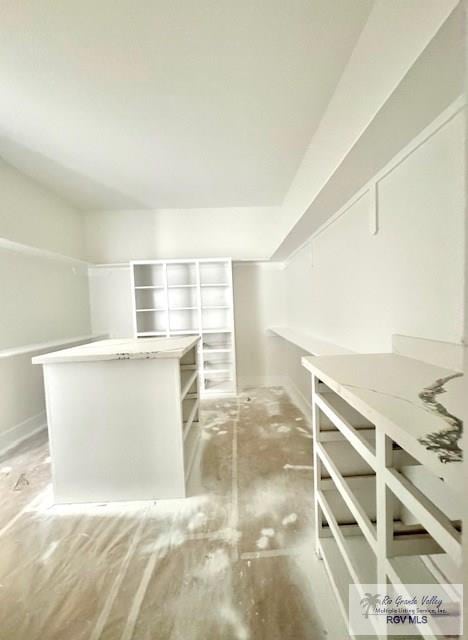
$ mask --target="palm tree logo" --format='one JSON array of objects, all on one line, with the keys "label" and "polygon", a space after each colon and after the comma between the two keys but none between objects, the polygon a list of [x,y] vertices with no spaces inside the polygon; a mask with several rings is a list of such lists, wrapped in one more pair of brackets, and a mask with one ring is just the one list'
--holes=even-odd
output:
[{"label": "palm tree logo", "polygon": [[361,604],[365,619],[368,619],[371,609],[375,610],[377,606],[381,604],[380,594],[372,594],[366,592],[363,598],[361,598],[360,603]]}]

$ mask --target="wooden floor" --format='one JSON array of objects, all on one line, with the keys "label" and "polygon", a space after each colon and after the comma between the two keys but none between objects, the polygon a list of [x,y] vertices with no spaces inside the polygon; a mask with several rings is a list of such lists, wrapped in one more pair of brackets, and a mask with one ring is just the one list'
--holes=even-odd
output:
[{"label": "wooden floor", "polygon": [[[302,415],[281,388],[251,389],[234,399],[205,403],[202,410],[203,438],[190,487],[191,497],[185,500],[119,504],[52,506],[49,455],[45,433],[35,437],[0,461],[0,640],[280,640],[343,640],[346,636],[332,599],[322,566],[312,551],[312,503],[311,434]],[[326,622],[327,616],[333,621],[334,629]]]}]

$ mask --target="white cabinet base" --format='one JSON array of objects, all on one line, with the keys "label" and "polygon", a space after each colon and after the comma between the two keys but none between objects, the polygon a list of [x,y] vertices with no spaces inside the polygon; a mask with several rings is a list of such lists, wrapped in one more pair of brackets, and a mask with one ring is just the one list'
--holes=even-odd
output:
[{"label": "white cabinet base", "polygon": [[[185,340],[191,347],[182,356],[154,357],[150,354],[127,359],[79,361],[43,362],[51,453],[54,499],[56,503],[131,501],[186,497],[187,466],[197,444],[193,437],[198,431],[198,383],[196,353],[197,338]],[[184,430],[189,426],[183,417],[189,412],[191,436],[190,447],[184,441]],[[79,351],[76,357],[84,357]]]}]

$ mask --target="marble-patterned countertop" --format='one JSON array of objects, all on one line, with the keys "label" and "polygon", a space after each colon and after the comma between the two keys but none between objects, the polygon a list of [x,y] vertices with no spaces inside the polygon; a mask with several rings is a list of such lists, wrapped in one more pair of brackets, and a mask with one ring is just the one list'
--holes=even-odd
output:
[{"label": "marble-patterned countertop", "polygon": [[460,372],[443,368],[414,359],[392,353],[379,354],[361,354],[309,357],[302,358],[303,366],[316,376],[370,421],[387,433],[396,442],[422,463],[429,467],[458,491],[463,487],[462,458],[462,433],[467,401],[467,378]]},{"label": "marble-patterned countertop", "polygon": [[169,338],[119,339],[112,339],[102,340],[71,348],[48,353],[32,358],[33,364],[52,364],[76,362],[88,362],[104,360],[117,360],[173,358],[179,359],[198,343],[200,336],[182,336]]}]

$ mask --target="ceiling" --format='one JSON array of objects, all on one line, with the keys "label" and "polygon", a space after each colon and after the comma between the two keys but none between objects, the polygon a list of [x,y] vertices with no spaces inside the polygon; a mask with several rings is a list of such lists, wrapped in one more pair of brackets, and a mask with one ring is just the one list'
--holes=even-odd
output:
[{"label": "ceiling", "polygon": [[0,7],[0,156],[82,209],[186,208],[277,205],[281,204],[370,11],[372,0],[115,0],[20,0],[2,0]]}]

